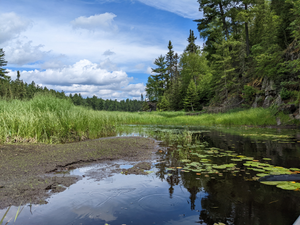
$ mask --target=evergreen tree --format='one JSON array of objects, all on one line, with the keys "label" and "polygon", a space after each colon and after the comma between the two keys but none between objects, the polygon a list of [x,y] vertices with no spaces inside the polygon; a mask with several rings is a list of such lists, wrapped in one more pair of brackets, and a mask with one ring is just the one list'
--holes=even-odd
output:
[{"label": "evergreen tree", "polygon": [[157,105],[157,109],[161,111],[166,111],[170,110],[170,103],[168,99],[167,99],[165,95],[164,96],[163,95]]},{"label": "evergreen tree", "polygon": [[190,29],[190,34],[188,39],[187,40],[189,44],[188,45],[185,50],[185,52],[192,53],[196,53],[198,48],[196,44],[195,45],[195,40],[198,39],[194,36],[194,32],[191,30]]},{"label": "evergreen tree", "polygon": [[0,79],[9,79],[9,76],[8,76],[4,74],[8,74],[7,73],[6,69],[2,68],[2,67],[7,65],[7,60],[6,62],[4,58],[5,54],[5,53],[1,47],[0,52]]},{"label": "evergreen tree", "polygon": [[168,48],[169,50],[166,56],[166,63],[167,69],[166,78],[167,88],[165,89],[168,89],[171,85],[173,81],[174,77],[174,55],[173,46],[171,42],[172,41],[169,41]]},{"label": "evergreen tree", "polygon": [[184,101],[184,106],[187,111],[191,111],[190,110],[194,111],[196,108],[198,101],[198,97],[195,82],[192,80],[191,80],[187,90],[186,95]]},{"label": "evergreen tree", "polygon": [[159,97],[163,96],[165,90],[166,90],[167,85],[166,76],[167,78],[166,71],[167,71],[165,57],[161,55],[161,56],[156,59],[155,60],[154,64],[158,67],[154,69],[152,67],[152,72],[156,74],[152,75],[150,75],[148,79],[148,81],[146,85],[147,98],[151,101],[158,101],[159,99]]}]

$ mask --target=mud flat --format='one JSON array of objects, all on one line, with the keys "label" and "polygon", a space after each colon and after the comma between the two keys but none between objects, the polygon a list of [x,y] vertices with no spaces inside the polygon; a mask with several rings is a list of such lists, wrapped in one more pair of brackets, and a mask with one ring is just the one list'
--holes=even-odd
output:
[{"label": "mud flat", "polygon": [[64,172],[68,171],[87,164],[119,160],[142,162],[147,162],[153,155],[157,149],[157,144],[154,140],[140,137],[116,137],[112,138],[105,138],[74,143],[54,145],[36,144],[6,144],[0,146],[0,210],[12,205],[17,206],[24,203],[40,204],[47,203],[45,200],[53,193],[62,191],[80,179],[80,176],[64,176]]}]

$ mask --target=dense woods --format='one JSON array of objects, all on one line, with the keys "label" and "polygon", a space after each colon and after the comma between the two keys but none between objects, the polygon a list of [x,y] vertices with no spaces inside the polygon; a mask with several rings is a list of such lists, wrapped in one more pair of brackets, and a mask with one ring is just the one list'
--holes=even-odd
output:
[{"label": "dense woods", "polygon": [[188,44],[182,55],[178,56],[173,50],[171,41],[169,42],[167,55],[156,58],[154,63],[156,67],[152,69],[153,73],[149,78],[147,84],[147,98],[151,101],[157,101],[157,107],[161,110],[179,110],[184,109],[188,111],[201,110],[204,105],[217,106],[243,102],[240,106],[247,107],[251,106],[256,97],[262,95],[261,103],[269,96],[264,96],[266,83],[271,82],[274,90],[282,100],[287,100],[299,103],[299,92],[300,82],[299,78],[300,60],[300,1],[294,0],[199,0],[199,9],[203,14],[203,18],[195,21],[198,26],[199,35],[204,41],[203,49],[195,45],[196,35],[191,30],[187,40]]},{"label": "dense woods", "polygon": [[[97,110],[120,111],[131,111],[148,110],[149,106],[144,100],[157,103],[157,108],[162,111],[173,110],[184,110],[188,111],[201,110],[205,106],[221,106],[225,107],[233,105],[246,108],[253,106],[257,107],[261,106],[268,107],[283,101],[293,103],[297,106],[300,102],[300,17],[300,1],[296,0],[198,0],[200,10],[203,14],[203,18],[194,21],[198,24],[199,37],[191,29],[187,41],[187,45],[180,56],[173,51],[173,43],[169,41],[166,55],[159,55],[154,62],[154,67],[146,85],[146,93],[145,100],[142,95],[140,100],[105,100],[96,96],[84,98],[79,94],[66,96],[64,92],[60,92],[36,85],[33,80],[30,84],[22,82],[19,71],[16,80],[11,80],[3,68],[6,64],[4,51],[0,48],[0,97],[7,99],[32,99],[36,92],[50,93],[59,98],[70,98],[75,105],[83,105]],[[202,49],[194,43],[198,37],[205,41]]]},{"label": "dense woods", "polygon": [[4,59],[4,51],[0,48],[0,97],[9,100],[15,99],[26,100],[32,99],[36,93],[40,93],[49,94],[61,99],[70,99],[76,105],[86,106],[95,110],[120,111],[126,111],[131,112],[138,111],[142,109],[143,101],[143,96],[141,96],[141,100],[132,100],[128,99],[119,101],[115,100],[107,99],[105,100],[96,96],[84,98],[79,94],[81,93],[67,96],[63,91],[60,92],[37,85],[33,80],[32,83],[28,84],[21,79],[19,70],[17,73],[17,80],[11,80],[9,76],[5,75],[8,73],[2,67],[6,65],[7,62]]}]

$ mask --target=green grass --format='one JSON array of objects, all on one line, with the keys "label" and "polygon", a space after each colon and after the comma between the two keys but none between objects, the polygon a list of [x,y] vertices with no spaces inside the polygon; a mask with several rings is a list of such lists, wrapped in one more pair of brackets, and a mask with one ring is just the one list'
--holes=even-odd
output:
[{"label": "green grass", "polygon": [[[193,116],[186,116],[184,111],[176,112],[139,112],[141,113],[96,111],[89,109],[73,105],[70,101],[56,98],[50,95],[37,95],[29,101],[12,100],[10,101],[0,100],[0,140],[3,142],[34,142],[57,143],[83,140],[88,138],[92,139],[105,136],[115,135],[118,127],[124,124],[167,125],[203,125],[207,126],[222,125],[228,126],[235,125],[276,125],[276,119],[274,115],[274,110],[259,108],[221,114],[204,114]],[[279,114],[283,121],[287,121],[289,116]]]}]

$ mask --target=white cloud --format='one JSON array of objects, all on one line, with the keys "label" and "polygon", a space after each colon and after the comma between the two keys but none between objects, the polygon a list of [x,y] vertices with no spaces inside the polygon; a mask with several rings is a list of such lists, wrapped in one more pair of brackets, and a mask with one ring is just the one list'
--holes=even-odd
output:
[{"label": "white cloud", "polygon": [[135,68],[138,70],[143,70],[145,66],[145,64],[144,63],[141,63],[136,65],[135,64]]},{"label": "white cloud", "polygon": [[146,71],[147,74],[152,74],[152,68],[150,67],[148,67]]},{"label": "white cloud", "polygon": [[119,28],[114,24],[113,25],[114,19],[116,16],[115,14],[105,12],[107,13],[102,14],[98,14],[89,17],[81,16],[70,22],[72,23],[73,28],[80,28],[90,30],[98,30],[111,31],[115,31]]},{"label": "white cloud", "polygon": [[136,0],[150,6],[163,10],[171,12],[179,15],[185,18],[194,19],[198,19],[202,17],[201,15],[202,15],[199,11],[199,3],[195,0],[171,0],[173,1],[167,0]]},{"label": "white cloud", "polygon": [[9,64],[13,64],[21,66],[29,63],[33,63],[37,61],[41,60],[45,57],[48,52],[43,51],[40,49],[44,47],[41,45],[33,46],[31,41],[26,42],[19,40],[16,41],[11,41],[4,47],[5,55],[5,59],[7,60]]},{"label": "white cloud", "polygon": [[119,70],[119,69],[116,64],[112,63],[110,59],[108,58],[106,59],[102,62],[99,64],[99,68],[104,69],[110,71],[114,71]]},{"label": "white cloud", "polygon": [[[130,82],[133,78],[128,76],[124,71],[114,71],[110,72],[101,68],[99,64],[93,63],[85,59],[86,60],[81,60],[73,65],[58,69],[47,69],[44,71],[37,70],[25,71],[21,71],[21,79],[30,84],[32,81],[43,86],[47,86],[48,89],[63,90],[67,93],[80,93],[84,96],[91,96],[95,95],[102,98],[109,99],[118,99],[138,97],[145,91],[145,87],[143,83],[135,84],[130,84]],[[16,79],[16,71],[9,70],[9,75],[12,79]]]},{"label": "white cloud", "polygon": [[18,16],[13,12],[9,13],[0,14],[0,44],[15,38],[18,37],[19,34],[24,31],[30,26],[31,22],[25,18],[22,18]]}]

